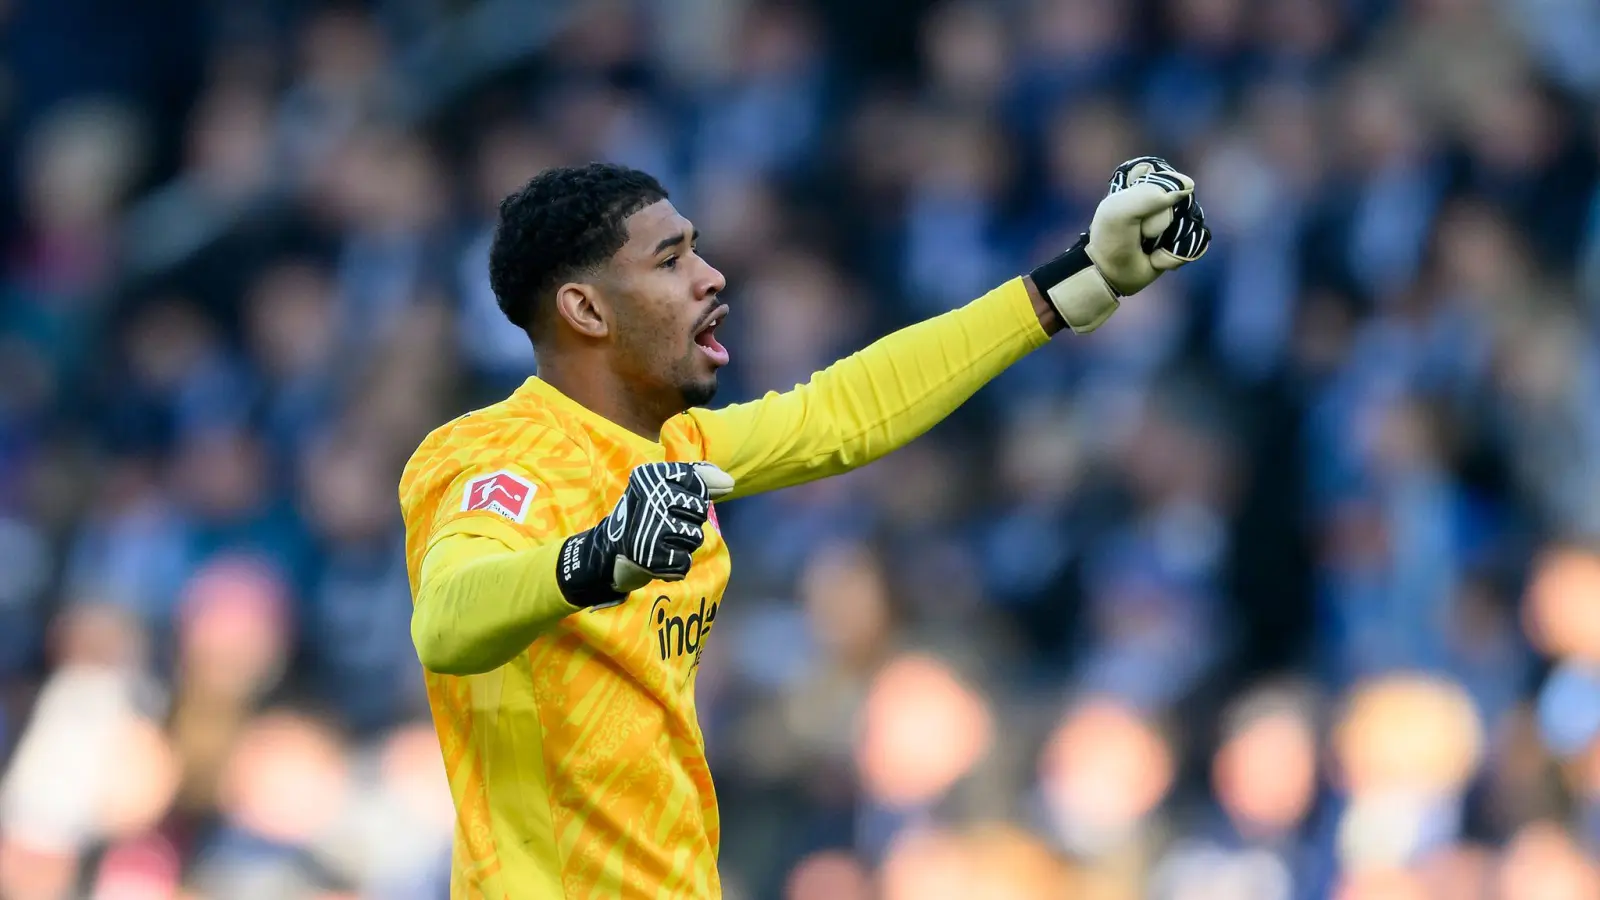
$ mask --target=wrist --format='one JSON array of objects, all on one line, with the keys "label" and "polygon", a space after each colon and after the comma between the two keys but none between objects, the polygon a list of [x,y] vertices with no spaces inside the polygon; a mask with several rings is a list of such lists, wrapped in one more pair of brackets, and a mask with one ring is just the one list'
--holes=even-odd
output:
[{"label": "wrist", "polygon": [[613,603],[624,597],[613,587],[610,567],[604,564],[604,554],[597,545],[598,537],[591,529],[571,536],[563,544],[557,559],[557,583],[563,595],[572,606],[587,608]]},{"label": "wrist", "polygon": [[1088,251],[1088,235],[1084,233],[1073,247],[1029,272],[1027,280],[1067,327],[1080,334],[1093,331],[1106,321],[1120,305],[1121,293],[1106,278]]},{"label": "wrist", "polygon": [[1029,297],[1034,311],[1045,334],[1053,336],[1065,328],[1066,323],[1054,306],[1038,287],[1031,274],[1023,274],[1021,280]]}]

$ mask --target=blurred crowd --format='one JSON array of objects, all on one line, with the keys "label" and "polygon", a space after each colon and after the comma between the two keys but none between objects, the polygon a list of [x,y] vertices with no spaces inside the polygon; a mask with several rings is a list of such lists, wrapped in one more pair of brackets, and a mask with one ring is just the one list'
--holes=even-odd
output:
[{"label": "blurred crowd", "polygon": [[957,306],[1071,243],[1123,158],[1157,152],[1195,176],[1216,239],[1205,261],[1163,278],[1092,337],[1063,336],[1003,376],[919,443],[849,476],[734,504],[722,516],[737,562],[722,622],[699,675],[700,710],[724,816],[722,870],[729,900],[1592,900],[1600,896],[1600,6],[1583,0],[595,0],[530,3],[495,0],[54,0],[0,5],[0,850],[3,900],[436,900],[445,896],[452,814],[414,655],[395,486],[401,465],[429,428],[502,396],[536,367],[525,337],[500,318],[485,272],[496,201],[544,166],[606,157],[655,172],[703,232],[702,251],[730,277],[724,403],[787,387],[888,330]]}]

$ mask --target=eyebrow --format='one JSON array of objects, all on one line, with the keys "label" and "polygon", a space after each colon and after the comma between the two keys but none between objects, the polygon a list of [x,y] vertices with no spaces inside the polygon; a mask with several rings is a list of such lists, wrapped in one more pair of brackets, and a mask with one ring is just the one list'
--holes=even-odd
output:
[{"label": "eyebrow", "polygon": [[[669,248],[682,243],[684,239],[682,232],[675,235],[665,238],[658,243],[652,255],[658,255]],[[698,241],[701,232],[696,228],[693,233],[691,241]]]}]

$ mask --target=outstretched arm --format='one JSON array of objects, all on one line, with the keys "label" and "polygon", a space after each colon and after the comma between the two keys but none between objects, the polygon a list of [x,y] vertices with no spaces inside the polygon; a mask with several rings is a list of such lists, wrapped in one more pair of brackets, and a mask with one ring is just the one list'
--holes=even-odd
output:
[{"label": "outstretched arm", "polygon": [[690,409],[704,441],[706,459],[729,473],[735,482],[734,496],[747,496],[842,473],[874,461],[913,440],[942,420],[1002,371],[1049,340],[1065,323],[1027,277],[1018,277],[958,309],[897,331],[814,375],[809,382],[784,393],[772,392],[757,400],[716,410]]},{"label": "outstretched arm", "polygon": [[926,432],[1007,367],[1041,345],[1065,325],[1080,334],[1095,330],[1115,312],[1122,300],[1152,283],[1161,273],[1200,259],[1211,241],[1201,208],[1193,198],[1194,182],[1158,157],[1138,157],[1119,165],[1087,231],[1074,246],[1024,276],[1015,278],[959,309],[896,332],[815,375],[807,385],[716,411],[699,409],[688,411],[702,435],[704,457],[728,472],[737,483],[734,496],[749,495],[839,474],[880,458]]}]

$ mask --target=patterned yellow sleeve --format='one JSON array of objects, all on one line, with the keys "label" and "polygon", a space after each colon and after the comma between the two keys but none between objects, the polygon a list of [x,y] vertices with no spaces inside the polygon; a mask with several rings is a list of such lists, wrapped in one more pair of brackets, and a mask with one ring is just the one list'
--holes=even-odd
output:
[{"label": "patterned yellow sleeve", "polygon": [[511,659],[556,622],[577,610],[567,602],[556,582],[556,559],[564,538],[586,526],[573,526],[574,497],[588,482],[588,466],[579,455],[557,452],[537,457],[531,465],[488,454],[458,470],[442,493],[424,552],[412,621],[412,635],[421,663],[432,672],[459,675],[490,671]]},{"label": "patterned yellow sleeve", "polygon": [[496,539],[458,531],[433,544],[424,560],[422,580],[412,618],[412,636],[422,666],[438,674],[467,675],[491,671],[515,657],[555,623],[579,610],[567,602],[555,579],[560,540],[517,551]]},{"label": "patterned yellow sleeve", "polygon": [[785,393],[770,392],[761,399],[716,410],[694,409],[687,413],[699,427],[706,457],[735,478],[735,496],[747,496],[838,474],[876,460],[916,438],[950,414],[996,375],[1049,340],[1021,278],[1014,279],[956,310],[897,331],[814,375],[810,382]]}]

